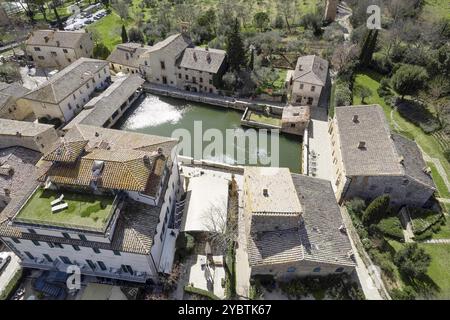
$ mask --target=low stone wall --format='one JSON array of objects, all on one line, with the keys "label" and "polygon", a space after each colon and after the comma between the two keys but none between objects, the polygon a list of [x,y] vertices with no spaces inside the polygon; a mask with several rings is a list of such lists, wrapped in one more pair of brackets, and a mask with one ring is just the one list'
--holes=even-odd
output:
[{"label": "low stone wall", "polygon": [[148,83],[144,85],[144,90],[149,93],[180,99],[222,107],[229,108],[241,111],[245,111],[245,109],[249,107],[254,108],[254,110],[263,111],[267,107],[269,107],[271,112],[275,114],[282,114],[283,107],[281,107],[270,105],[270,100],[266,103],[262,102],[241,100],[230,97],[220,96],[214,96],[210,94],[207,95],[198,93],[194,93],[173,88],[153,85]]},{"label": "low stone wall", "polygon": [[180,163],[184,165],[189,165],[193,166],[213,169],[217,169],[226,171],[239,174],[243,174],[244,172],[244,167],[217,162],[206,160],[196,160],[191,157],[188,157],[179,155],[177,158]]}]

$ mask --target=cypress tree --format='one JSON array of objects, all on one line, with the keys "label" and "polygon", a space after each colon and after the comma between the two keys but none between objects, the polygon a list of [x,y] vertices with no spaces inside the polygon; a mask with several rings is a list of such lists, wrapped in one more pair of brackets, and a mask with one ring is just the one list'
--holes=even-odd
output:
[{"label": "cypress tree", "polygon": [[240,71],[241,66],[245,66],[246,62],[245,52],[244,49],[244,45],[240,33],[240,28],[239,23],[236,18],[233,26],[227,37],[227,53],[231,69],[235,71]]},{"label": "cypress tree", "polygon": [[122,29],[121,33],[122,43],[127,43],[128,41],[128,37],[127,32],[124,25],[122,25]]}]

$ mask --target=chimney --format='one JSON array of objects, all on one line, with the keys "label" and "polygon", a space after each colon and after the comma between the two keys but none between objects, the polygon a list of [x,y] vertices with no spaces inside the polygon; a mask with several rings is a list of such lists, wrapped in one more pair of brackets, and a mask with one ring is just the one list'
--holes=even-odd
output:
[{"label": "chimney", "polygon": [[23,135],[18,131],[16,131],[16,135],[17,137],[21,137]]},{"label": "chimney", "polygon": [[57,39],[56,43],[59,48],[60,45],[60,41],[58,40]]},{"label": "chimney", "polygon": [[211,57],[210,53],[207,53],[207,62],[210,63],[211,63]]},{"label": "chimney", "polygon": [[197,60],[197,56],[195,52],[193,52],[193,57],[196,62]]},{"label": "chimney", "polygon": [[206,51],[209,51],[209,47],[207,45],[205,48]]},{"label": "chimney", "polygon": [[5,196],[9,197],[10,195],[10,189],[8,188],[4,188],[4,192]]},{"label": "chimney", "polygon": [[265,188],[264,187],[263,192],[264,197],[268,197],[269,195],[268,190],[269,189]]},{"label": "chimney", "polygon": [[360,141],[358,147],[360,149],[365,149],[366,147],[365,141]]},{"label": "chimney", "polygon": [[149,156],[147,155],[146,154],[143,158],[143,161],[145,165],[149,168],[151,168],[151,161]]},{"label": "chimney", "polygon": [[352,121],[355,123],[359,123],[358,115],[354,115]]},{"label": "chimney", "polygon": [[44,36],[44,39],[46,43],[49,41],[49,37],[48,36]]}]

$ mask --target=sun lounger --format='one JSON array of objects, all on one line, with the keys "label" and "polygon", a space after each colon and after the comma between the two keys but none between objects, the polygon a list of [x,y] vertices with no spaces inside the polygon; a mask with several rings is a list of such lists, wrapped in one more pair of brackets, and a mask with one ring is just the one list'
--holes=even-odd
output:
[{"label": "sun lounger", "polygon": [[69,206],[68,205],[67,203],[63,203],[52,207],[52,213],[54,213],[61,210],[65,209]]},{"label": "sun lounger", "polygon": [[52,201],[51,202],[51,206],[54,206],[58,204],[63,200],[64,196],[62,193],[61,196],[58,198]]}]

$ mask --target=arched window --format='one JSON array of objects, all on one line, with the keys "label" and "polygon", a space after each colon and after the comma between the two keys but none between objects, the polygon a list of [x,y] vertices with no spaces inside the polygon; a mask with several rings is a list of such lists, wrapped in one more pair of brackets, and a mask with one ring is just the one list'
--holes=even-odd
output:
[{"label": "arched window", "polygon": [[321,271],[321,268],[319,267],[317,267],[313,269],[314,270],[312,271],[317,273]]},{"label": "arched window", "polygon": [[344,271],[344,268],[342,267],[340,267],[335,270],[336,273],[340,273]]}]

